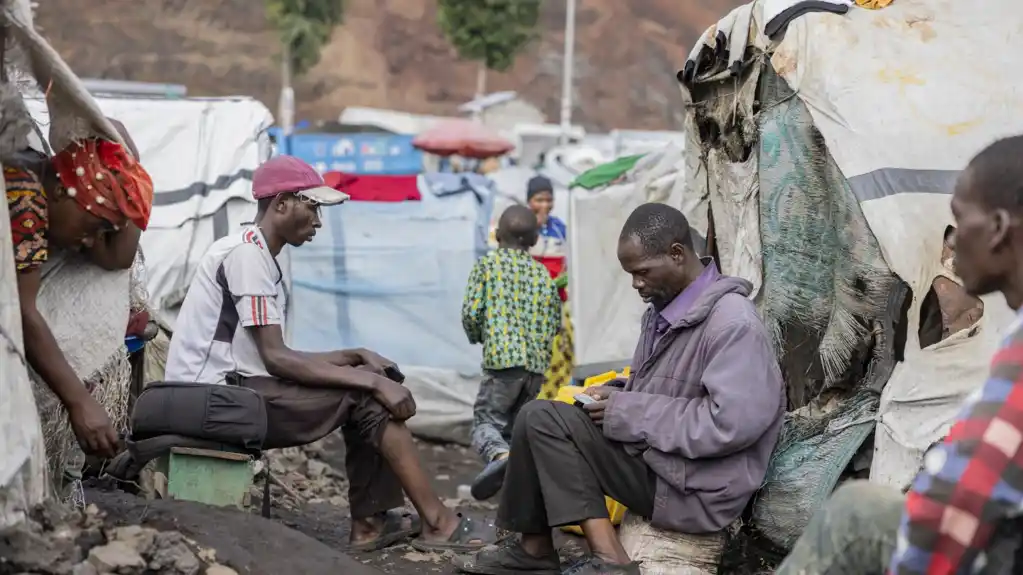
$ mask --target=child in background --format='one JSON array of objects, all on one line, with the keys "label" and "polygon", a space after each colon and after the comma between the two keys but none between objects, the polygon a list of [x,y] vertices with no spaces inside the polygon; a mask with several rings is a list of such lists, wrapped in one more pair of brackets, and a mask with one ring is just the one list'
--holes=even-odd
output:
[{"label": "child in background", "polygon": [[462,324],[470,342],[482,344],[484,377],[474,407],[472,443],[487,465],[473,483],[471,493],[477,500],[493,497],[502,487],[512,425],[522,405],[537,397],[551,358],[553,340],[561,321],[561,303],[554,283],[545,267],[530,256],[528,251],[536,244],[539,234],[537,217],[525,206],[512,206],[501,214],[496,233],[499,247],[476,262],[469,278],[462,311]]}]

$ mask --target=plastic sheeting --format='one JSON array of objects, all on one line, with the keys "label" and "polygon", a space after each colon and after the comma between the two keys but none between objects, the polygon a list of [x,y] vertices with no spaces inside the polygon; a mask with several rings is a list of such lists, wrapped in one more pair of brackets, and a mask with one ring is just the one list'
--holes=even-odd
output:
[{"label": "plastic sheeting", "polygon": [[292,270],[294,288],[289,317],[293,343],[297,349],[320,351],[358,347],[369,348],[397,362],[407,376],[406,383],[415,395],[420,410],[408,424],[416,434],[442,439],[464,440],[471,419],[472,405],[480,377],[480,347],[469,344],[461,325],[461,306],[467,279],[474,262],[486,250],[486,229],[494,194],[490,180],[476,175],[433,175],[420,177],[421,201],[396,203],[353,202],[323,209],[323,227],[313,242],[293,251]]},{"label": "plastic sheeting", "polygon": [[847,178],[890,268],[913,289],[904,362],[898,365],[883,393],[871,480],[902,487],[914,476],[924,449],[944,434],[966,395],[981,386],[1000,331],[1013,317],[1000,295],[984,298],[984,315],[975,325],[923,350],[916,335],[922,300],[936,277],[943,274],[941,258],[944,229],[953,222],[948,205],[956,175],[978,151],[998,137],[1023,132],[1023,90],[1019,79],[1004,72],[1023,66],[1023,38],[1018,33],[1018,23],[1023,17],[1023,4],[1009,0],[992,0],[981,10],[968,3],[901,0],[879,12],[852,8],[847,15],[811,14],[792,22],[770,61],[806,105],[832,156]]},{"label": "plastic sheeting", "polygon": [[625,221],[635,208],[646,202],[661,202],[676,206],[681,205],[685,181],[682,148],[670,145],[663,152],[651,154],[641,159],[623,183],[592,191],[577,189],[570,195],[569,243],[571,270],[569,274],[569,298],[575,333],[575,377],[581,378],[626,366],[631,359],[639,336],[640,322],[645,306],[631,286],[631,279],[621,269],[617,259],[618,238]]},{"label": "plastic sheeting", "polygon": [[[153,178],[155,189],[154,205],[148,229],[142,236],[141,245],[146,256],[150,302],[162,319],[172,325],[176,310],[200,259],[212,243],[255,215],[255,203],[251,196],[251,173],[271,152],[265,131],[272,124],[272,116],[266,107],[256,100],[244,98],[166,100],[122,98],[96,98],[103,113],[123,122],[139,149],[141,161]],[[27,101],[30,111],[45,133],[49,115],[41,98]]]},{"label": "plastic sheeting", "polygon": [[[46,462],[42,432],[31,384],[28,376],[22,334],[21,316],[11,241],[10,223],[6,202],[0,208],[0,297],[0,375],[2,381],[0,388],[0,530],[22,521],[26,510],[43,501],[47,491]],[[0,179],[0,190],[4,184]]]}]

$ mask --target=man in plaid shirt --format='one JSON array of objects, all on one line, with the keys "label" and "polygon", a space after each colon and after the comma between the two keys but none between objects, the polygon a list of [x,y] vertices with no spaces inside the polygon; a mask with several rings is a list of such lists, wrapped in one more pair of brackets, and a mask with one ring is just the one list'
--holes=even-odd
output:
[{"label": "man in plaid shirt", "polygon": [[1023,135],[1000,140],[979,153],[959,176],[951,203],[955,223],[955,270],[969,294],[980,296],[1000,291],[1018,315],[992,361],[990,374],[983,387],[972,393],[947,437],[925,454],[923,466],[906,497],[888,488],[863,482],[851,482],[841,487],[814,517],[777,574],[851,574],[886,573],[890,575],[1003,574],[1023,572],[1022,553],[1023,533],[1019,519],[1023,511],[1023,308]]}]

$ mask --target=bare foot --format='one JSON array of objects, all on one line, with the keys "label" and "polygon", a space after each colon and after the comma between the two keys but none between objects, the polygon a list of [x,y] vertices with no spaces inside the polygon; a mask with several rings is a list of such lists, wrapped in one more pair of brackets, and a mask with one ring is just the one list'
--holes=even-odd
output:
[{"label": "bare foot", "polygon": [[[378,539],[385,534],[384,532],[386,524],[387,515],[386,512],[369,518],[361,519],[353,519],[351,529],[349,544],[355,546],[368,544]],[[404,511],[399,530],[404,531],[412,530],[414,526],[414,519],[412,515]]]},{"label": "bare foot", "polygon": [[[461,515],[450,509],[445,508],[445,511],[439,519],[432,525],[423,524],[421,537],[424,541],[437,543],[450,541],[454,533],[462,524],[462,519]],[[485,544],[485,541],[477,537],[461,542],[467,544]]]}]

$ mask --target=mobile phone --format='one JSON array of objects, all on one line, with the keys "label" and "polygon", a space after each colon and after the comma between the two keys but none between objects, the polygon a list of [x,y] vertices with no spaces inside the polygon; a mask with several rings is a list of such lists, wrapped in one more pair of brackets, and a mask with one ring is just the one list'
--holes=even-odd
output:
[{"label": "mobile phone", "polygon": [[385,376],[394,381],[398,383],[403,383],[405,379],[405,375],[399,370],[397,366],[387,366],[384,371],[385,371]]},{"label": "mobile phone", "polygon": [[575,405],[579,407],[596,402],[594,398],[587,394],[578,394],[572,397],[575,401]]}]

